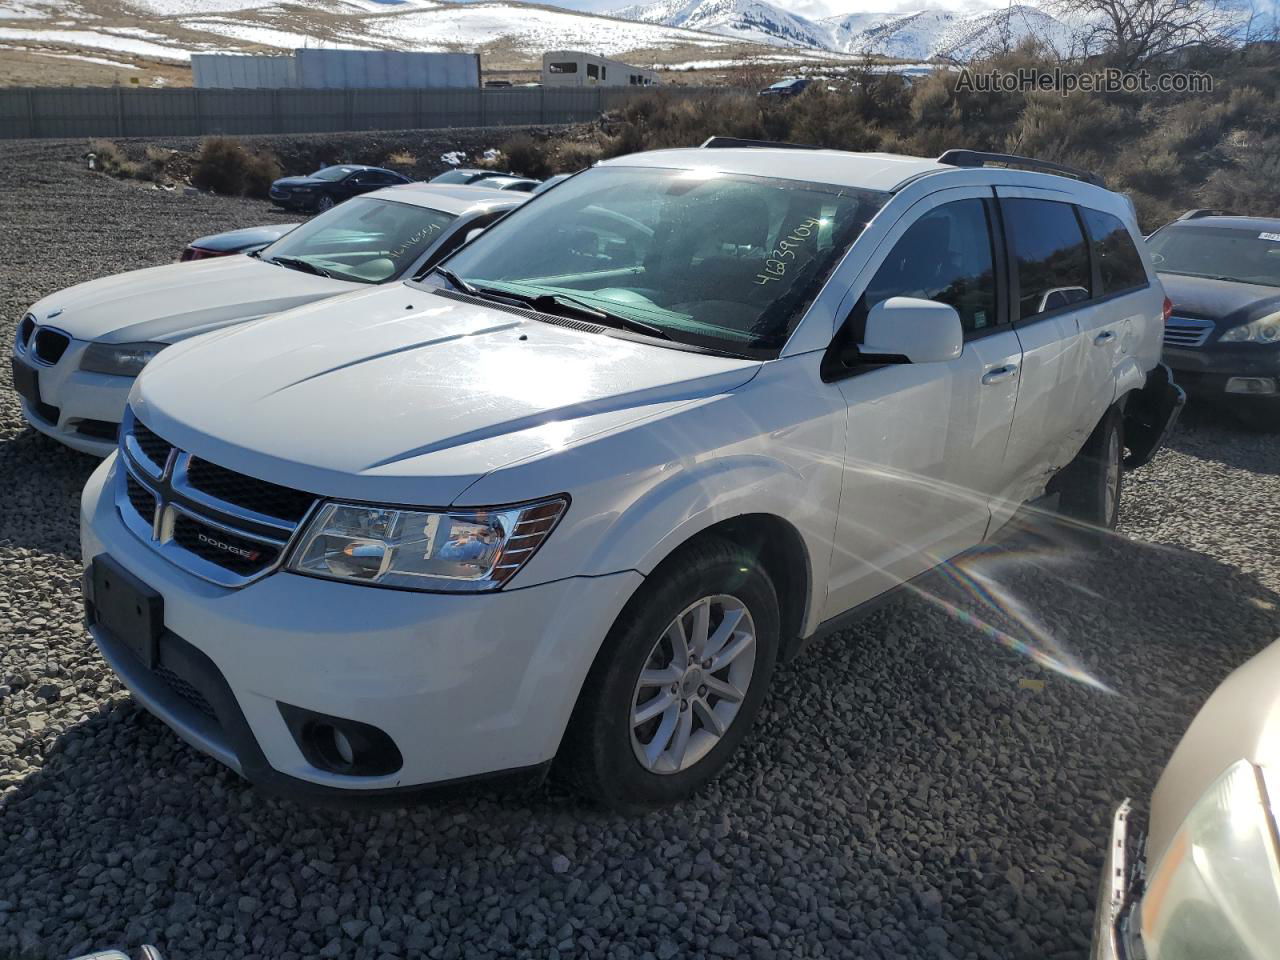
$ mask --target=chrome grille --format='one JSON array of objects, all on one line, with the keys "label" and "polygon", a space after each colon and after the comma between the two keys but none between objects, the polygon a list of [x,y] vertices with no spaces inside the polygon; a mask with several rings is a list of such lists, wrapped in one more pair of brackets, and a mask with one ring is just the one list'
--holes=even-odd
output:
[{"label": "chrome grille", "polygon": [[1166,320],[1163,340],[1165,345],[1179,347],[1200,347],[1205,343],[1215,326],[1213,321],[1187,317],[1171,316]]},{"label": "chrome grille", "polygon": [[250,477],[198,459],[171,444],[138,421],[130,409],[121,430],[122,466],[116,500],[122,520],[139,538],[148,541],[171,562],[193,574],[226,587],[241,587],[273,571],[282,562],[289,543],[317,500],[316,496]]}]

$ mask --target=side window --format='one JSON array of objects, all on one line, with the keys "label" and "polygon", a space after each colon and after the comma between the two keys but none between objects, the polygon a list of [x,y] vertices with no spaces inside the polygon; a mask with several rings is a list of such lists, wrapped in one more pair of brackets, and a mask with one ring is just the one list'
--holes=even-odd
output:
[{"label": "side window", "polygon": [[1000,200],[1005,226],[1011,241],[1017,274],[1020,306],[1019,317],[1023,319],[1089,299],[1091,295],[1090,265],[1087,246],[1074,207],[1069,203],[1021,198]]},{"label": "side window", "polygon": [[1120,220],[1112,215],[1081,206],[1081,212],[1090,236],[1095,259],[1098,264],[1102,288],[1099,294],[1104,295],[1147,286],[1149,281],[1143,264],[1128,230]]},{"label": "side window", "polygon": [[926,213],[900,238],[867,287],[865,303],[868,308],[891,297],[902,296],[939,301],[955,307],[966,331],[980,330],[998,323],[992,243],[986,208],[982,200],[975,198],[946,203]]},{"label": "side window", "polygon": [[593,64],[587,64],[586,71],[588,77],[594,79],[598,79],[599,75],[599,69],[597,65]]}]

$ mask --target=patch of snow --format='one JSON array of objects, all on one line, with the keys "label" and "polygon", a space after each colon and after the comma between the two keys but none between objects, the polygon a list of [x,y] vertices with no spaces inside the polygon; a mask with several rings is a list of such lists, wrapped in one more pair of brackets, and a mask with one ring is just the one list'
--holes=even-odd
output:
[{"label": "patch of snow", "polygon": [[108,59],[75,54],[65,54],[40,51],[33,51],[36,55],[68,60],[72,60],[108,66],[113,68],[138,71],[140,67]]},{"label": "patch of snow", "polygon": [[465,162],[467,156],[465,152],[461,151],[453,151],[442,154],[439,161],[451,166],[458,166]]},{"label": "patch of snow", "polygon": [[34,30],[0,27],[0,42],[7,40],[36,41],[77,47],[108,50],[156,60],[177,61],[188,61],[192,51],[174,46],[163,46],[159,44],[97,31],[63,30]]},{"label": "patch of snow", "polygon": [[231,20],[183,20],[183,26],[187,29],[215,34],[248,43],[288,50],[304,48],[349,49],[369,45],[365,44],[323,40],[305,34],[275,29],[255,23]]}]

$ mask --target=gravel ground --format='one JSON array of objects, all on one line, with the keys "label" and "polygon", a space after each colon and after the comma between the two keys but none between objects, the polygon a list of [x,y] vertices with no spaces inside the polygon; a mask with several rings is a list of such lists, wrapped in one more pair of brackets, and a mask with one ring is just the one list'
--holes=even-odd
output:
[{"label": "gravel ground", "polygon": [[[1121,536],[1092,553],[1028,532],[944,580],[934,596],[907,597],[780,672],[757,734],[721,781],[682,808],[629,820],[583,808],[552,785],[526,797],[479,793],[448,803],[373,814],[305,808],[265,796],[190,748],[130,702],[80,628],[76,500],[93,463],[23,428],[5,371],[0,395],[0,956],[63,957],[95,947],[153,942],[174,958],[593,956],[1084,958],[1109,812],[1122,796],[1146,797],[1179,735],[1211,689],[1232,669],[1280,633],[1280,443],[1194,410],[1156,463],[1129,478]],[[78,142],[0,145],[0,291],[4,341],[30,301],[79,280],[170,259],[191,236],[273,219],[265,203],[169,194],[78,170]],[[997,584],[994,603],[979,602],[974,577]]]}]

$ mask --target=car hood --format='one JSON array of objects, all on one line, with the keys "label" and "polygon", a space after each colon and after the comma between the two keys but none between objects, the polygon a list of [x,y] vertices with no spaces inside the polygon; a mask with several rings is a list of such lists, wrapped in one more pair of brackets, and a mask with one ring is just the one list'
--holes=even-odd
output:
[{"label": "car hood", "polygon": [[192,241],[190,246],[212,251],[239,250],[248,247],[269,244],[294,229],[299,224],[293,223],[283,223],[239,229],[202,237]]},{"label": "car hood", "polygon": [[1153,791],[1146,852],[1148,864],[1153,868],[1167,849],[1185,818],[1215,780],[1238,760],[1245,759],[1265,769],[1269,783],[1280,783],[1280,641],[1276,641],[1234,671],[1213,693],[1189,726]]},{"label": "car hood", "polygon": [[1214,321],[1221,327],[1234,326],[1280,309],[1280,288],[1254,284],[1162,273],[1158,275],[1166,294],[1173,304],[1173,314]]},{"label": "car hood", "polygon": [[316,186],[336,182],[308,176],[293,176],[279,179],[273,182],[273,186],[281,186],[285,187],[296,186]]},{"label": "car hood", "polygon": [[[150,428],[178,446],[232,469],[320,495],[405,504],[447,506],[487,472],[745,384],[760,366],[759,362],[683,351],[557,325],[404,285],[353,295],[199,338],[164,352],[143,371],[130,398],[135,412]],[[560,491],[535,490],[530,498]]]},{"label": "car hood", "polygon": [[39,301],[31,310],[39,323],[54,326],[78,340],[94,340],[113,343],[156,341],[168,342],[244,320],[286,310],[317,300],[368,287],[360,283],[330,279],[272,264],[250,257],[228,257],[153,267],[105,277],[70,287]]}]

